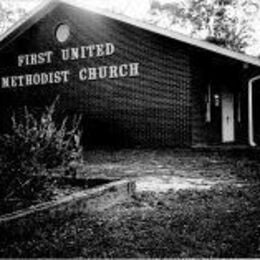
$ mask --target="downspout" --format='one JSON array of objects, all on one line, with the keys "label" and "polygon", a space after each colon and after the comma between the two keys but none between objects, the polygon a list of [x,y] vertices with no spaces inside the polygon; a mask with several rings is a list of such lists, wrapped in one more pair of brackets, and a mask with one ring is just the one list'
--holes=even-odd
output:
[{"label": "downspout", "polygon": [[256,144],[254,141],[254,136],[253,119],[253,83],[258,80],[260,80],[260,74],[259,76],[253,77],[253,78],[249,80],[248,85],[248,131],[249,145],[253,147],[257,145]]}]

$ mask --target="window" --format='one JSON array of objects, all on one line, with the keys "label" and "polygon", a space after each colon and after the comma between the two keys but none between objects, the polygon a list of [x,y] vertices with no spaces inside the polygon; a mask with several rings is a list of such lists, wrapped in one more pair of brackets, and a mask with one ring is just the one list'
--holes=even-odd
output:
[{"label": "window", "polygon": [[70,29],[68,25],[66,24],[59,24],[57,28],[55,33],[56,39],[59,41],[57,42],[63,43],[68,40],[68,39],[70,35]]}]

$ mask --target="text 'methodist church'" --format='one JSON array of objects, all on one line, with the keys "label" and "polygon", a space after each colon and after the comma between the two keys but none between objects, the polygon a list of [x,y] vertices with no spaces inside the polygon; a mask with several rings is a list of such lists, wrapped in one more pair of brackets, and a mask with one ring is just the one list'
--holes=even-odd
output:
[{"label": "text 'methodist church'", "polygon": [[260,63],[259,59],[225,49],[212,44],[169,31],[109,12],[88,10],[84,5],[84,1],[75,3],[65,0],[44,2],[25,19],[13,27],[0,38],[0,132],[7,132],[10,126],[10,118],[13,112],[22,111],[25,105],[37,112],[52,102],[59,94],[60,100],[58,108],[60,115],[83,114],[82,125],[86,146],[95,147],[103,146],[132,147],[188,147],[242,145],[254,147],[260,144]]}]

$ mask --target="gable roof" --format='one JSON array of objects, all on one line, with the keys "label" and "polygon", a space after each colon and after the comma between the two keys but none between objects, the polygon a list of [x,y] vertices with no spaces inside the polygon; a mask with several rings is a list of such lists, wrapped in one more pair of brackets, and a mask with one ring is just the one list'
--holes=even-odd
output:
[{"label": "gable roof", "polygon": [[58,5],[62,3],[75,7],[96,13],[103,16],[126,23],[145,30],[179,41],[187,44],[193,46],[215,53],[240,61],[246,63],[254,65],[260,67],[260,59],[255,57],[240,53],[221,47],[209,42],[189,37],[183,34],[162,28],[119,14],[113,13],[109,11],[101,9],[92,8],[88,6],[84,0],[44,0],[38,7],[34,9],[23,19],[16,23],[0,37],[0,50],[6,46],[10,42],[20,35],[27,29],[47,14],[52,10]]}]

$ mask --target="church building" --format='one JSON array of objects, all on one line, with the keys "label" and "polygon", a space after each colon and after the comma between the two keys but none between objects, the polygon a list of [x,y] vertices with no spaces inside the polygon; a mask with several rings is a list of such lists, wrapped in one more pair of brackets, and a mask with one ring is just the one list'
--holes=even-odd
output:
[{"label": "church building", "polygon": [[0,133],[9,132],[11,115],[15,112],[19,114],[25,106],[39,114],[46,105],[50,104],[59,95],[58,116],[82,114],[83,143],[87,147],[184,147],[225,146],[226,144],[252,146],[260,145],[260,121],[258,115],[260,108],[260,59],[231,51],[207,42],[196,39],[106,11],[89,10],[82,1],[54,0],[45,2],[31,12],[28,16],[5,33],[0,39]]}]

